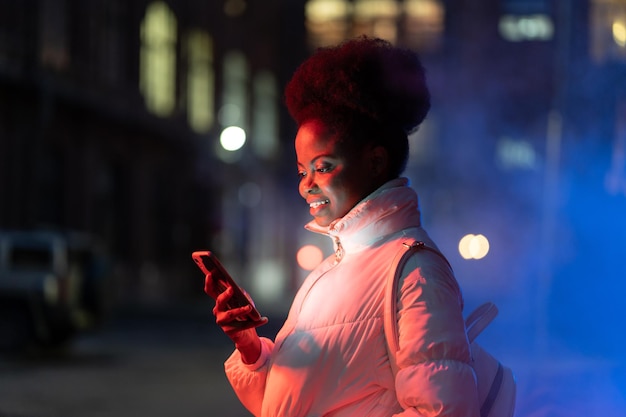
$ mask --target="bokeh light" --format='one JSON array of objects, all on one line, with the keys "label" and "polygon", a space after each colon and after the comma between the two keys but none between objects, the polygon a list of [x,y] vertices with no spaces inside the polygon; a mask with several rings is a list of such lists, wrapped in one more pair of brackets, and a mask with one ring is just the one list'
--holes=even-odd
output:
[{"label": "bokeh light", "polygon": [[246,132],[241,127],[235,126],[229,126],[223,130],[220,136],[220,143],[223,148],[228,151],[236,151],[243,147],[246,141]]},{"label": "bokeh light", "polygon": [[323,258],[323,254],[322,250],[318,247],[314,245],[305,245],[298,250],[297,255],[297,262],[300,267],[305,270],[309,271],[314,269],[318,265],[322,262]]},{"label": "bokeh light", "polygon": [[616,44],[621,47],[626,47],[626,22],[622,21],[614,21],[612,27],[613,37]]},{"label": "bokeh light", "polygon": [[476,235],[472,234],[467,234],[460,240],[459,245],[459,251],[461,255],[464,259],[482,259],[488,254],[489,250],[489,241],[484,235],[480,234]]}]

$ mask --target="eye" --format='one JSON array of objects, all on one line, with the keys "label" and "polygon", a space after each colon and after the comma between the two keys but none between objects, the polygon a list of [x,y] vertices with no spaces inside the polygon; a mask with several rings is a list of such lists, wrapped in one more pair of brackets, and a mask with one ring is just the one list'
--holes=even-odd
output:
[{"label": "eye", "polygon": [[306,172],[302,170],[299,170],[297,173],[298,178],[300,178],[300,179],[306,176]]},{"label": "eye", "polygon": [[316,168],[316,172],[323,173],[324,173],[328,172],[332,170],[332,166],[328,164],[324,164]]}]

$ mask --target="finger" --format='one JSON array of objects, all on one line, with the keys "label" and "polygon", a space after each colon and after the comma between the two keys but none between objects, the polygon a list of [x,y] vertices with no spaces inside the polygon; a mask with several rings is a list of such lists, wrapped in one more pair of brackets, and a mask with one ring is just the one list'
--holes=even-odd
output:
[{"label": "finger", "polygon": [[232,337],[238,333],[243,331],[261,326],[268,323],[267,317],[263,317],[261,320],[257,321],[247,320],[249,321],[234,321],[228,324],[221,327],[226,334]]},{"label": "finger", "polygon": [[207,295],[208,295],[212,297],[216,297],[217,295],[215,290],[211,273],[209,273],[205,276],[204,291]]},{"label": "finger", "polygon": [[223,284],[220,284],[219,277],[210,272],[205,275],[204,287],[204,291],[208,294],[215,298],[219,294],[224,291],[225,287]]},{"label": "finger", "polygon": [[222,293],[216,296],[215,301],[215,305],[213,309],[213,313],[216,317],[220,314],[224,314],[226,312],[230,310],[230,308],[228,304],[230,299],[232,296],[232,290],[229,288]]},{"label": "finger", "polygon": [[213,313],[215,316],[222,315],[222,316],[227,312],[231,310],[231,309],[228,304],[229,299],[227,292],[225,292],[221,294],[215,299],[215,305],[213,309]]},{"label": "finger", "polygon": [[246,321],[246,315],[250,313],[252,306],[247,306],[231,309],[225,311],[221,311],[217,308],[216,321],[218,325],[225,325],[230,324],[235,321]]},{"label": "finger", "polygon": [[228,309],[227,305],[234,293],[233,289],[230,287],[223,292],[216,297],[216,305],[219,309],[224,311]]}]

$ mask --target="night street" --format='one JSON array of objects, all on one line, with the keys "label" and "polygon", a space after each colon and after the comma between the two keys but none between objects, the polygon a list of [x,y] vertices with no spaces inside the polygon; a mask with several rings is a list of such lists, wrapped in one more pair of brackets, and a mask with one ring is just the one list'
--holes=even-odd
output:
[{"label": "night street", "polygon": [[[276,373],[264,390],[264,417],[368,417],[355,410],[389,409],[379,391],[391,388],[379,322],[388,321],[394,286],[377,288],[383,277],[405,276],[399,290],[398,339],[407,358],[395,392],[398,403],[431,417],[434,409],[467,411],[477,399],[468,367],[446,360],[460,358],[481,373],[479,349],[467,350],[458,311],[461,299],[465,318],[485,302],[494,302],[500,313],[475,341],[516,376],[516,417],[626,417],[626,0],[218,0],[41,0],[0,2],[0,417],[250,417],[225,378],[224,363],[235,348],[212,315],[211,283],[193,261],[192,252],[211,251],[269,321],[258,333],[273,339],[291,310],[297,327],[271,356]],[[420,240],[447,260],[459,288],[441,259],[404,258],[401,272],[391,247],[400,237]],[[487,409],[492,379],[476,377]],[[309,411],[308,399],[322,411]]]},{"label": "night street", "polygon": [[[201,308],[125,312],[119,314],[102,330],[77,338],[71,349],[63,354],[42,354],[19,358],[6,356],[0,357],[0,417],[214,417],[244,417],[250,415],[238,402],[223,373],[223,362],[231,351],[230,342],[203,312]],[[549,359],[537,360],[531,356],[515,357],[499,353],[508,350],[500,340],[492,339],[488,332],[480,337],[484,346],[495,347],[500,359],[514,370],[518,385],[516,417],[623,417],[626,413],[626,401],[619,387],[624,383],[626,364],[614,359],[583,357],[566,351],[553,353]],[[282,320],[277,318],[259,332],[270,336]]]},{"label": "night street", "polygon": [[180,315],[144,314],[117,318],[101,331],[79,337],[67,353],[40,355],[28,358],[2,357],[0,361],[0,417],[65,417],[144,416],[159,417],[212,416],[237,417],[249,415],[237,400],[223,373],[223,362],[230,352],[229,340],[212,325],[208,317],[205,321],[198,315]]}]

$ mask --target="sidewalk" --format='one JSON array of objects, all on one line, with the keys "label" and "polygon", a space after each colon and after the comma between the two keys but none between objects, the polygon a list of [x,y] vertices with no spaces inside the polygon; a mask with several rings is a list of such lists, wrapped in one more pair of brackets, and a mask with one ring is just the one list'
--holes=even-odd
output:
[{"label": "sidewalk", "polygon": [[[120,313],[101,331],[79,337],[70,351],[65,354],[25,358],[0,357],[0,417],[250,417],[230,388],[223,371],[223,362],[232,351],[232,343],[202,310],[184,308],[128,311]],[[584,357],[563,349],[551,351],[547,357],[496,355],[517,374],[517,417],[626,417],[626,363],[622,360]],[[259,329],[262,334],[273,337],[283,319],[274,317],[270,324]],[[485,337],[481,342],[488,347],[498,342],[501,351],[506,340]]]}]

